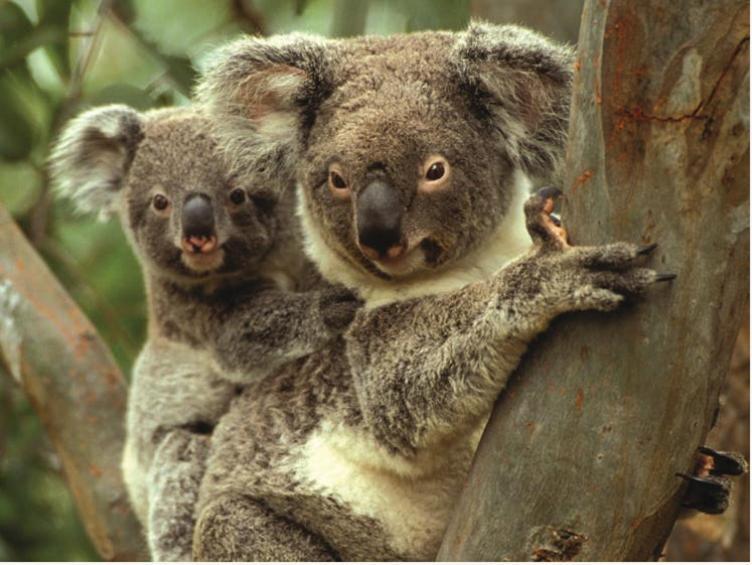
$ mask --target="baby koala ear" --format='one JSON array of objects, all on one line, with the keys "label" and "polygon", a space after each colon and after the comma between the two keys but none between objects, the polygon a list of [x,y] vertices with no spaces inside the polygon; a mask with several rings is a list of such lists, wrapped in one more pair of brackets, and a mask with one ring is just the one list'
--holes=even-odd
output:
[{"label": "baby koala ear", "polygon": [[100,220],[109,217],[115,210],[118,194],[143,135],[143,117],[139,112],[125,105],[109,105],[86,111],[67,124],[52,151],[50,159],[50,170],[53,183],[59,194],[72,200],[80,211],[88,213],[98,213]]},{"label": "baby koala ear", "polygon": [[473,105],[492,125],[497,132],[501,148],[517,166],[532,176],[547,176],[556,170],[563,155],[568,127],[571,90],[574,62],[574,51],[571,47],[557,43],[533,31],[513,25],[496,25],[474,21],[460,36],[454,47],[452,56],[461,87],[471,97]]}]

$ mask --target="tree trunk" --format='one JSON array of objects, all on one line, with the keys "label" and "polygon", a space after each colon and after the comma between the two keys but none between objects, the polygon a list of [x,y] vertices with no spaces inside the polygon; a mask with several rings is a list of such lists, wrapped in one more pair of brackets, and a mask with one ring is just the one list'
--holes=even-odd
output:
[{"label": "tree trunk", "polygon": [[125,381],[95,329],[59,284],[27,241],[5,209],[0,206],[0,358],[9,373],[21,384],[43,424],[61,460],[65,475],[88,533],[99,553],[106,560],[137,560],[147,557],[141,531],[130,509],[120,472],[120,458],[123,444],[126,397]]},{"label": "tree trunk", "polygon": [[712,425],[734,341],[749,299],[749,54],[749,8],[746,0],[667,2],[663,0],[587,0],[584,10],[576,66],[563,216],[574,244],[591,244],[622,240],[661,244],[650,263],[659,271],[678,273],[678,279],[611,315],[587,313],[562,318],[534,345],[499,400],[481,442],[473,467],[438,556],[439,560],[643,560],[658,556],[677,516],[685,484],[675,473],[691,471],[694,455]]}]

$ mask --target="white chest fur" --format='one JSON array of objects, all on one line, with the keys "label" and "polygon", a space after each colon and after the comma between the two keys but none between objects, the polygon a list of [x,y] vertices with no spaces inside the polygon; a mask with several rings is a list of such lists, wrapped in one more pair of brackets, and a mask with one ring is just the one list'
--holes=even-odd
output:
[{"label": "white chest fur", "polygon": [[439,545],[456,497],[460,490],[479,436],[477,432],[458,441],[463,444],[436,451],[441,459],[427,453],[413,460],[390,454],[367,435],[330,422],[323,422],[291,459],[293,473],[298,481],[322,496],[331,497],[357,515],[375,520],[385,529],[392,551],[411,559],[432,560]]}]

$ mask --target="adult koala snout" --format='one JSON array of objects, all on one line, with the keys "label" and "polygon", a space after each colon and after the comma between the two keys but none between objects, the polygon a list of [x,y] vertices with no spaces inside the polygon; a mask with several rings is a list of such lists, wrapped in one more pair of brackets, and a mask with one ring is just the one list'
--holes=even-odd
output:
[{"label": "adult koala snout", "polygon": [[188,196],[183,205],[181,220],[182,226],[182,239],[183,247],[186,251],[194,253],[208,253],[215,249],[217,241],[213,206],[208,196],[196,193]]},{"label": "adult koala snout", "polygon": [[404,252],[405,246],[403,242],[401,226],[403,211],[399,191],[383,179],[376,179],[369,184],[358,194],[356,202],[356,214],[358,238],[359,245],[364,254],[371,259],[387,258],[392,259],[398,258]]}]

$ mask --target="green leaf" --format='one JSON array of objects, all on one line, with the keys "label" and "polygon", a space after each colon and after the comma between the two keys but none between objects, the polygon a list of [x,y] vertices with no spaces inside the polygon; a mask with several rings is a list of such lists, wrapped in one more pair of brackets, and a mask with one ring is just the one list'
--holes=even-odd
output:
[{"label": "green leaf", "polygon": [[143,90],[133,85],[121,83],[117,83],[106,86],[88,97],[87,102],[93,106],[116,103],[121,103],[142,111],[150,109],[154,104],[152,98]]},{"label": "green leaf", "polygon": [[0,71],[0,158],[9,161],[21,160],[27,157],[33,148],[33,133],[34,125],[27,112],[23,100],[20,86],[23,79],[16,74],[7,69],[6,71]]},{"label": "green leaf", "polygon": [[15,3],[6,0],[0,3],[0,52],[5,50],[30,32],[33,26],[23,10]]},{"label": "green leaf", "polygon": [[408,2],[399,2],[395,0],[389,0],[392,8],[402,12],[408,17],[407,32],[423,30],[460,30],[466,27],[469,21],[469,0],[412,0]]},{"label": "green leaf", "polygon": [[39,27],[46,28],[55,34],[55,38],[46,45],[45,49],[54,67],[63,79],[67,79],[70,75],[70,70],[68,31],[72,0],[37,0],[37,11],[39,15]]},{"label": "green leaf", "polygon": [[333,37],[351,37],[364,34],[369,8],[369,0],[334,0],[334,15],[330,35]]}]

